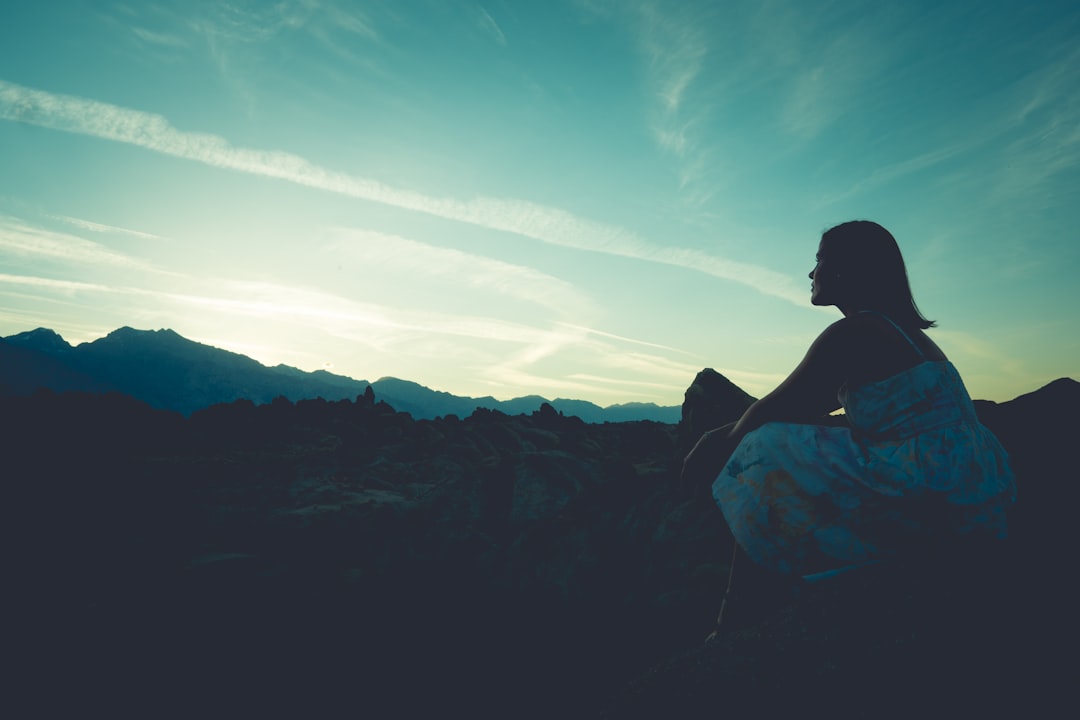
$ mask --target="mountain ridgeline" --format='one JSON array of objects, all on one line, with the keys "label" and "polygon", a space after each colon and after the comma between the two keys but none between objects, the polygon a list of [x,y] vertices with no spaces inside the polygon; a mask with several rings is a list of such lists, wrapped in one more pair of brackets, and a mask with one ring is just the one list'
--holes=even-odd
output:
[{"label": "mountain ridgeline", "polygon": [[358,398],[370,387],[379,399],[419,420],[454,415],[465,418],[479,408],[515,415],[536,411],[545,402],[561,413],[592,423],[646,420],[677,424],[681,411],[678,406],[660,406],[650,403],[628,403],[603,407],[587,401],[567,399],[548,400],[535,394],[503,401],[490,397],[463,397],[431,389],[411,381],[387,377],[369,383],[322,370],[308,372],[284,365],[268,367],[248,357],[189,340],[170,330],[144,331],[123,327],[93,342],[72,346],[53,330],[41,328],[0,339],[0,395],[26,395],[41,387],[58,392],[73,390],[96,392],[118,391],[155,407],[187,415],[212,405],[244,399],[263,405],[280,396],[292,401],[320,398],[329,401]]}]

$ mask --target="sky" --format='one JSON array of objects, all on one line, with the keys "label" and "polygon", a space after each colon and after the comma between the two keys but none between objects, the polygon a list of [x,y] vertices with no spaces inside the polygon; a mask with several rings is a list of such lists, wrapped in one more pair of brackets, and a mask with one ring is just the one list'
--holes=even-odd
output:
[{"label": "sky", "polygon": [[123,327],[163,329],[261,361],[373,380],[391,375],[459,395],[524,396],[678,405],[697,372],[711,366],[757,397],[779,384],[839,311],[811,306],[809,273],[822,231],[848,219],[873,219],[892,231],[904,254],[915,299],[939,327],[928,332],[958,367],[973,397],[1003,401],[1080,372],[1080,8],[1076,2],[891,2],[568,0],[334,0],[125,2],[55,0],[0,8],[0,337],[47,326],[77,345]]}]

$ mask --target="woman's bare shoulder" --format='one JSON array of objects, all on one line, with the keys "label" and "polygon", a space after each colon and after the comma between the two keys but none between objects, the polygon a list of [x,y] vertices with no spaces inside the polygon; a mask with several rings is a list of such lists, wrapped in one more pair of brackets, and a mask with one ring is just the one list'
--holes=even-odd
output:
[{"label": "woman's bare shoulder", "polygon": [[948,358],[944,352],[928,334],[921,330],[916,330],[913,334],[913,340],[919,347],[927,359],[935,361],[948,361]]},{"label": "woman's bare shoulder", "polygon": [[926,334],[918,329],[902,330],[885,317],[875,313],[856,313],[837,322],[843,330],[851,360],[849,384],[880,380],[891,376],[927,360],[942,361],[947,359],[944,354]]},{"label": "woman's bare shoulder", "polygon": [[826,327],[818,337],[818,341],[839,349],[851,350],[873,338],[879,337],[881,332],[879,322],[866,314],[858,313],[837,320]]}]

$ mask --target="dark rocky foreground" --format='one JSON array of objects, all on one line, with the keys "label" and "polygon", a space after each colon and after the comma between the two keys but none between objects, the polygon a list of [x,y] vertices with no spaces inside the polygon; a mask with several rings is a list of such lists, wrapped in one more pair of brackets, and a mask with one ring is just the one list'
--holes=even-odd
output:
[{"label": "dark rocky foreground", "polygon": [[705,646],[727,577],[731,543],[716,508],[678,492],[678,459],[701,427],[738,415],[748,398],[705,373],[689,391],[684,427],[645,422],[589,425],[546,408],[525,417],[480,410],[469,417],[420,422],[371,400],[220,405],[184,418],[116,395],[46,394],[0,400],[5,526],[8,530],[9,652],[19,667],[11,682],[43,714],[70,709],[124,714],[425,716],[454,713],[482,717],[713,717],[727,710],[816,707],[866,709],[866,702],[996,709],[1015,703],[1029,708],[1069,688],[1074,591],[1070,581],[1077,474],[1065,457],[1076,436],[1077,383],[1065,380],[1007,404],[980,403],[980,414],[1005,442],[1022,479],[1009,545],[973,555],[965,548],[811,588],[790,588],[741,565],[726,636]]}]

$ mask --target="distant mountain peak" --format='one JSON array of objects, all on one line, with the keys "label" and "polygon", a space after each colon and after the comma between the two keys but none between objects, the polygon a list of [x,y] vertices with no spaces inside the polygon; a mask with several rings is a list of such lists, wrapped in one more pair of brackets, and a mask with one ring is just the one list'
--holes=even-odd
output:
[{"label": "distant mountain peak", "polygon": [[4,341],[14,346],[40,351],[49,354],[63,353],[72,350],[72,346],[57,333],[51,329],[40,327],[33,330],[20,333],[4,338]]},{"label": "distant mountain peak", "polygon": [[141,330],[133,328],[129,326],[124,326],[107,334],[106,337],[147,337],[154,336],[170,338],[181,338],[183,337],[171,329],[166,328],[154,330]]},{"label": "distant mountain peak", "polygon": [[211,347],[186,338],[170,329],[141,330],[125,326],[113,331],[91,344],[101,347],[112,347],[118,350],[126,348],[143,348],[170,353],[183,352],[191,352],[201,348],[216,350],[223,353],[230,352]]}]

